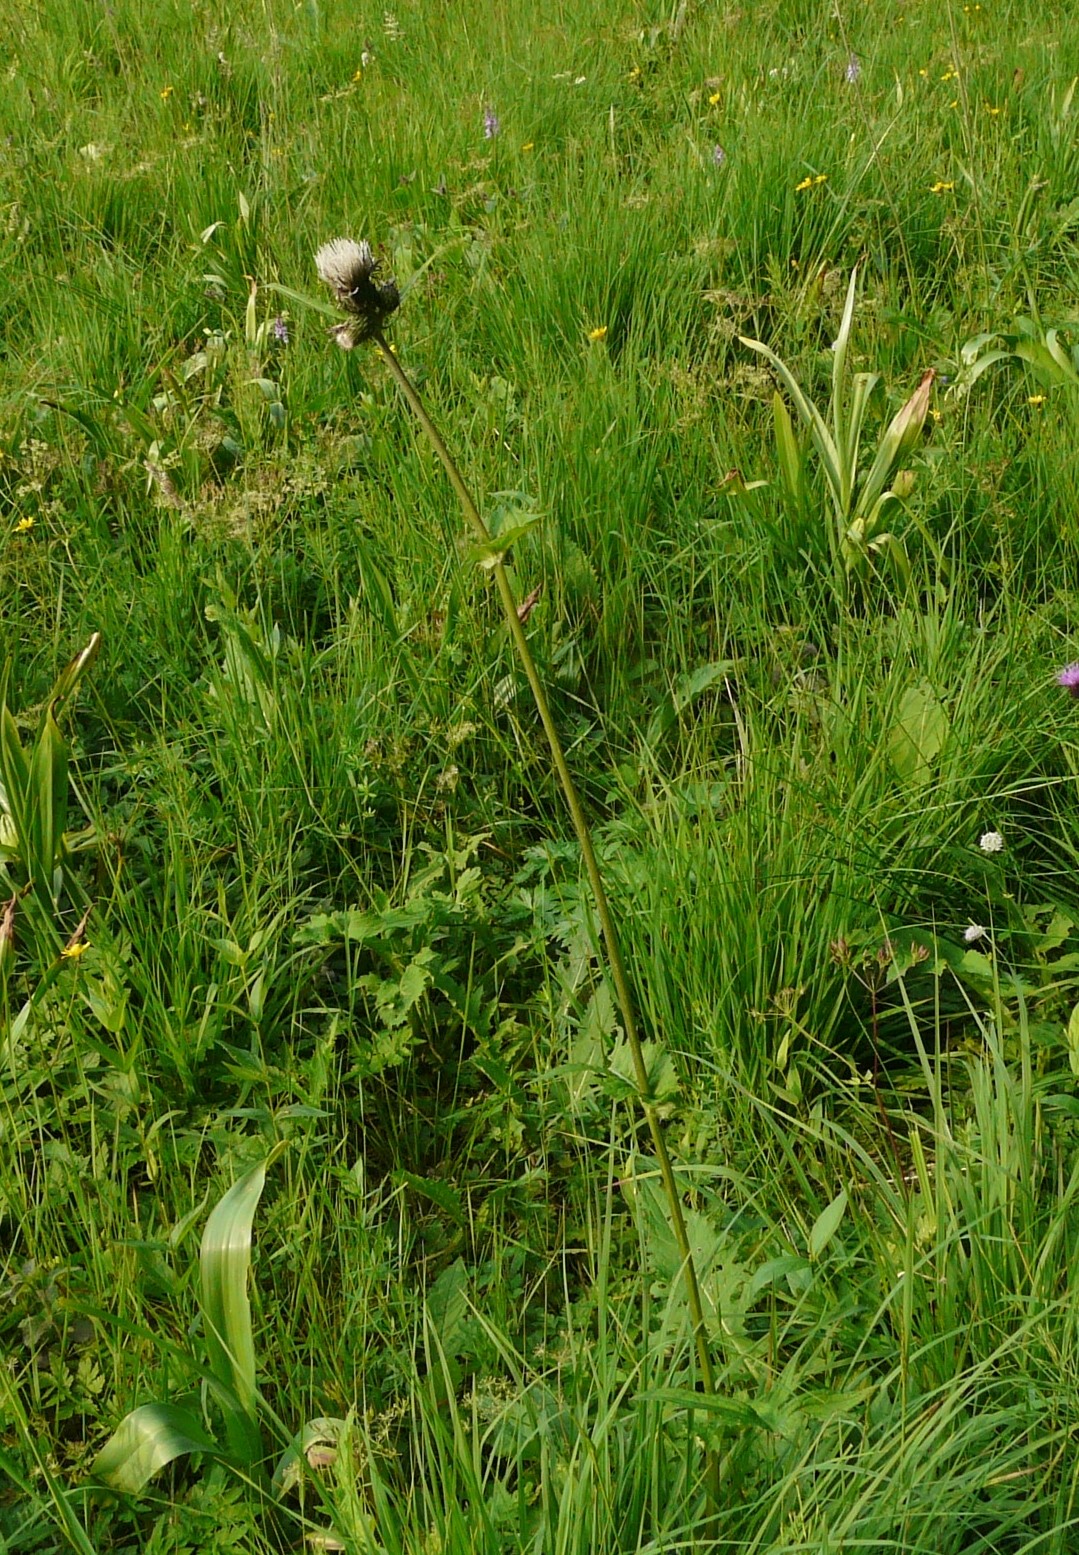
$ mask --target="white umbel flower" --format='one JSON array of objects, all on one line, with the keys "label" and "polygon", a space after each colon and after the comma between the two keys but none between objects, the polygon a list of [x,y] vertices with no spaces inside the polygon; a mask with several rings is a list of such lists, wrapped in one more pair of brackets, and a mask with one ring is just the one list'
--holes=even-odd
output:
[{"label": "white umbel flower", "polygon": [[980,836],[979,843],[980,850],[987,854],[995,854],[1001,852],[1004,846],[1004,839],[998,831],[987,831]]}]

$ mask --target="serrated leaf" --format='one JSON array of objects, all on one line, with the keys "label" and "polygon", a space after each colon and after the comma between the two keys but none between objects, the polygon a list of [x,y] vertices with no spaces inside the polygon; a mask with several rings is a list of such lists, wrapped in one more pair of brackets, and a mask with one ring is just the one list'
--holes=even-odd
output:
[{"label": "serrated leaf", "polygon": [[142,1406],[127,1415],[94,1460],[91,1473],[117,1491],[129,1494],[138,1494],[153,1476],[175,1459],[194,1452],[218,1453],[217,1447],[193,1412],[181,1406],[159,1403]]}]

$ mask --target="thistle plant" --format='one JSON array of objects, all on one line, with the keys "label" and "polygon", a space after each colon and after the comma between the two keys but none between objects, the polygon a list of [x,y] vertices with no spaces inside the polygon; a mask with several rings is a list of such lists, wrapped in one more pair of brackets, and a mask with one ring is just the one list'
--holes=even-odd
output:
[{"label": "thistle plant", "polygon": [[[443,438],[432,421],[416,389],[385,339],[382,327],[401,301],[393,281],[376,282],[377,262],[368,243],[339,238],[321,246],[315,255],[316,269],[347,316],[330,330],[333,340],[345,350],[370,341],[381,349],[385,364],[444,467],[476,542],[473,553],[478,564],[493,575],[514,648],[531,690],[582,855],[599,922],[608,966],[631,1059],[636,1095],[646,1119],[660,1171],[682,1265],[702,1391],[714,1396],[715,1380],[698,1279],[677,1182],[659,1116],[656,1089],[639,1032],[633,1000],[618,937],[588,823],[524,628],[527,612],[518,606],[505,565],[505,556],[528,524],[493,534],[482,517]],[[714,1508],[718,1500],[719,1459],[710,1452],[706,1475],[709,1497]]]}]

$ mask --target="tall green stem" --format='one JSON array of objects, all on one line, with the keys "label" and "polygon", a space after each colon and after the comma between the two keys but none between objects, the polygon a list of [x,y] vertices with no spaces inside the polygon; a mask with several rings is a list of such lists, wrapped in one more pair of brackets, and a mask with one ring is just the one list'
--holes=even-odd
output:
[{"label": "tall green stem", "polygon": [[[530,687],[544,729],[582,853],[599,920],[610,971],[632,1060],[640,1102],[648,1125],[668,1202],[673,1228],[682,1263],[702,1387],[706,1394],[715,1395],[715,1381],[697,1274],[676,1179],[657,1111],[649,1096],[649,1076],[642,1049],[630,988],[611,911],[592,841],[591,834],[519,613],[505,565],[498,559],[493,570],[507,624]],[[388,368],[446,470],[466,519],[481,543],[489,545],[492,537],[444,442],[405,371],[380,333],[374,334]],[[718,1459],[709,1454],[709,1492],[715,1505],[718,1495]]]}]

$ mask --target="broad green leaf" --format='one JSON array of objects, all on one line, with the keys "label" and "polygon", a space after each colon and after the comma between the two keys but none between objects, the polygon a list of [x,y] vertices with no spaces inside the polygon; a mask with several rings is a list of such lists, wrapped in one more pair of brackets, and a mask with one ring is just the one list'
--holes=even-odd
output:
[{"label": "broad green leaf", "polygon": [[458,1258],[440,1274],[428,1293],[426,1304],[427,1315],[443,1353],[447,1356],[453,1356],[462,1352],[467,1336],[466,1322],[468,1311],[467,1289],[468,1277],[463,1259]]},{"label": "broad green leaf", "polygon": [[875,373],[859,373],[855,375],[847,428],[845,457],[842,472],[844,483],[844,515],[848,514],[855,499],[862,430],[869,401],[880,380],[880,375]]},{"label": "broad green leaf", "polygon": [[67,817],[68,783],[68,753],[51,706],[47,710],[32,753],[26,797],[25,864],[33,879],[39,897],[51,901],[53,896],[53,879]]},{"label": "broad green leaf", "polygon": [[0,764],[6,807],[10,815],[20,850],[25,849],[26,821],[26,795],[29,782],[29,764],[13,717],[6,704],[0,710]]},{"label": "broad green leaf", "polygon": [[[831,414],[841,486],[847,486],[846,476],[849,467],[857,462],[851,452],[849,435],[844,423],[845,401],[845,374],[846,356],[853,319],[857,285],[857,265],[851,273],[839,332],[833,347],[833,380]],[[846,513],[849,501],[849,490],[853,485],[853,473],[846,496],[841,502],[841,510]]]},{"label": "broad green leaf", "polygon": [[793,374],[783,361],[768,347],[759,341],[744,337],[737,337],[742,344],[762,355],[770,362],[784,384],[801,419],[809,427],[820,458],[829,487],[838,501],[841,486],[838,453],[835,443],[821,414],[805,395]]},{"label": "broad green leaf", "polygon": [[897,776],[903,781],[915,786],[923,785],[930,777],[933,763],[950,733],[950,724],[946,711],[929,686],[922,682],[906,690],[900,700],[895,719],[888,736],[888,755]]},{"label": "broad green leaf", "polygon": [[783,490],[796,518],[804,512],[806,492],[805,483],[804,453],[785,402],[777,389],[773,396],[773,414],[778,458]]},{"label": "broad green leaf", "polygon": [[230,1454],[239,1462],[250,1465],[260,1461],[263,1450],[257,1415],[255,1360],[247,1282],[249,1270],[253,1218],[264,1187],[267,1165],[280,1152],[277,1146],[266,1161],[246,1174],[226,1193],[209,1216],[203,1235],[200,1255],[203,1316],[211,1369],[220,1386],[218,1394],[225,1416]]},{"label": "broad green leaf", "polygon": [[218,1453],[219,1449],[203,1428],[201,1422],[191,1410],[175,1405],[160,1403],[145,1405],[128,1414],[94,1460],[91,1473],[117,1491],[130,1494],[138,1494],[153,1476],[175,1459],[194,1452]]},{"label": "broad green leaf", "polygon": [[848,1200],[846,1191],[842,1190],[818,1216],[810,1232],[808,1242],[808,1250],[811,1260],[819,1258],[837,1232],[846,1211]]},{"label": "broad green leaf", "polygon": [[471,547],[469,553],[470,557],[477,565],[486,570],[492,570],[501,562],[512,548],[539,523],[539,516],[534,516],[499,533],[491,536],[489,540]]},{"label": "broad green leaf", "polygon": [[1079,1077],[1079,1003],[1072,1010],[1066,1030],[1069,1059],[1069,1064],[1073,1074]]}]

